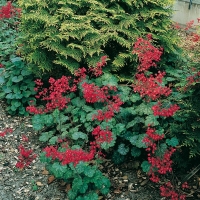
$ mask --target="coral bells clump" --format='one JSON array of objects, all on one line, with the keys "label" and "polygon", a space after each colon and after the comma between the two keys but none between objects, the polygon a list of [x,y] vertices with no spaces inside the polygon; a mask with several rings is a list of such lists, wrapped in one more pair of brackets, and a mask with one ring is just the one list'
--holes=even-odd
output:
[{"label": "coral bells clump", "polygon": [[24,148],[25,147],[21,145],[18,147],[19,151],[18,161],[15,166],[20,169],[22,169],[30,165],[32,162],[37,156],[36,154],[33,154],[33,150],[29,149],[31,150],[27,150]]},{"label": "coral bells clump", "polygon": [[142,38],[138,38],[134,45],[133,50],[133,54],[137,54],[139,59],[140,64],[138,67],[138,71],[145,71],[149,69],[151,67],[155,67],[157,66],[156,62],[160,61],[160,58],[163,52],[163,50],[162,48],[158,48],[154,47],[151,43],[152,38],[151,35],[147,35],[147,40],[146,40]]}]

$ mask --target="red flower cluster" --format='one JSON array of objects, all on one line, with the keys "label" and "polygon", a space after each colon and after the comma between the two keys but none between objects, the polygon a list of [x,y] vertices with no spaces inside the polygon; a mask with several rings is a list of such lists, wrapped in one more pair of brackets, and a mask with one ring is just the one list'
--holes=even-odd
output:
[{"label": "red flower cluster", "polygon": [[150,172],[149,170],[150,180],[154,182],[159,182],[160,179],[158,175],[157,175],[154,173],[165,174],[172,171],[172,166],[171,168],[172,162],[171,157],[173,153],[174,153],[176,149],[175,148],[171,148],[165,151],[165,153],[161,157],[156,155],[157,145],[157,143],[156,142],[161,140],[164,138],[164,134],[161,135],[157,134],[155,129],[150,127],[148,127],[146,132],[147,136],[143,139],[143,141],[147,146],[146,151],[148,151],[148,161],[151,165]]},{"label": "red flower cluster", "polygon": [[194,83],[200,82],[200,72],[197,72],[193,75],[188,77],[187,79],[188,83],[187,83],[186,87],[190,86]]},{"label": "red flower cluster", "polygon": [[188,30],[193,27],[194,23],[194,20],[189,21],[191,22],[186,23],[185,31],[186,30]]},{"label": "red flower cluster", "polygon": [[92,147],[90,152],[86,152],[81,149],[76,149],[74,150],[70,149],[66,149],[66,151],[64,152],[59,152],[56,147],[52,146],[48,146],[50,147],[47,147],[42,151],[46,152],[46,157],[50,157],[54,160],[57,159],[63,164],[61,165],[66,165],[70,163],[73,163],[75,167],[80,161],[82,161],[87,162],[93,159],[94,157],[95,152],[93,148]]},{"label": "red flower cluster", "polygon": [[0,68],[4,68],[4,65],[0,63]]},{"label": "red flower cluster", "polygon": [[147,35],[147,40],[146,40],[142,38],[138,38],[134,45],[133,52],[133,54],[137,54],[139,58],[140,65],[138,67],[138,71],[143,71],[147,70],[151,67],[153,66],[155,67],[157,66],[156,62],[160,61],[160,58],[163,52],[163,49],[161,48],[157,49],[159,48],[154,47],[151,43],[152,38],[150,34]]},{"label": "red flower cluster", "polygon": [[12,133],[14,131],[10,128],[6,128],[6,129],[0,132],[0,137],[6,137],[4,136],[8,133]]},{"label": "red flower cluster", "polygon": [[106,64],[107,56],[102,56],[101,59],[101,61],[96,64],[96,67],[90,67],[89,71],[93,73],[92,74],[96,76],[97,77],[103,74],[102,67],[104,67],[107,63]]},{"label": "red flower cluster", "polygon": [[156,105],[152,106],[152,109],[155,116],[159,116],[168,117],[173,116],[176,111],[180,109],[180,107],[176,104],[172,105],[171,104],[169,108],[162,108],[161,109],[162,105],[159,101]]},{"label": "red flower cluster", "polygon": [[100,146],[103,142],[107,142],[108,143],[112,142],[113,139],[112,132],[107,129],[108,130],[101,130],[100,126],[97,126],[97,127],[93,129],[92,134],[95,138],[96,142],[96,147],[99,148],[100,148]]},{"label": "red flower cluster", "polygon": [[157,157],[154,155],[150,155],[148,156],[148,160],[151,165],[152,169],[156,169],[159,174],[166,174],[168,172],[172,172],[172,165],[173,161],[171,159],[172,154],[177,150],[174,148],[170,148],[170,149],[166,151],[162,157],[163,158]]},{"label": "red flower cluster", "polygon": [[184,200],[186,199],[186,195],[179,195],[177,191],[175,191],[173,185],[172,186],[171,182],[168,182],[164,184],[165,185],[160,186],[161,196],[171,198],[171,200]]},{"label": "red flower cluster", "polygon": [[165,72],[158,72],[158,74],[152,75],[148,77],[143,73],[139,74],[136,75],[136,82],[133,86],[134,91],[139,93],[141,97],[147,96],[153,100],[155,100],[159,98],[163,95],[164,96],[169,96],[171,93],[171,89],[168,87],[164,87],[160,84],[162,84],[162,80],[165,74]]},{"label": "red flower cluster", "polygon": [[186,182],[185,182],[180,186],[184,189],[188,189],[189,187],[188,183]]},{"label": "red flower cluster", "polygon": [[8,1],[7,4],[0,9],[0,19],[6,18],[10,18],[16,15],[16,14],[19,15],[20,15],[21,9],[15,8],[13,7],[11,1]]},{"label": "red flower cluster", "polygon": [[20,169],[22,169],[30,165],[32,162],[37,156],[36,154],[33,154],[33,150],[29,149],[31,150],[27,150],[21,145],[17,148],[19,148],[19,153],[20,153],[18,157],[19,160],[18,161],[15,166]]},{"label": "red flower cluster", "polygon": [[96,119],[100,121],[106,120],[106,121],[110,119],[114,116],[114,112],[119,112],[120,107],[123,103],[120,99],[118,95],[112,95],[112,96],[108,93],[111,91],[115,91],[118,89],[114,86],[105,86],[101,88],[100,88],[94,84],[83,83],[82,85],[83,91],[83,95],[87,103],[93,103],[100,102],[105,103],[105,110],[97,110],[98,114],[93,116],[93,119]]},{"label": "red flower cluster", "polygon": [[74,82],[76,84],[77,84],[86,78],[86,74],[87,70],[84,68],[80,68],[74,72],[74,75],[79,79],[75,79]]},{"label": "red flower cluster", "polygon": [[63,76],[59,79],[55,80],[54,78],[50,78],[49,80],[50,86],[47,90],[47,88],[42,88],[43,83],[42,82],[41,80],[37,79],[35,82],[37,86],[35,89],[38,93],[36,96],[36,98],[47,102],[45,106],[45,108],[38,108],[33,105],[32,105],[29,106],[25,109],[31,113],[38,114],[46,113],[51,111],[57,108],[60,110],[61,110],[67,107],[67,105],[70,100],[71,99],[67,98],[64,96],[63,95],[68,93],[69,92],[73,92],[77,90],[76,85],[73,85],[71,88],[68,81],[72,78],[70,77]]},{"label": "red flower cluster", "polygon": [[22,135],[22,141],[24,142],[28,142],[29,140],[27,136],[26,135]]},{"label": "red flower cluster", "polygon": [[175,22],[173,25],[174,28],[178,30],[182,28],[181,27],[179,23]]},{"label": "red flower cluster", "polygon": [[156,153],[155,152],[157,148],[156,144],[155,142],[163,139],[164,138],[164,134],[161,135],[157,134],[155,129],[150,127],[149,125],[146,131],[147,136],[143,139],[143,141],[146,145],[147,146],[146,151],[152,151],[152,153]]},{"label": "red flower cluster", "polygon": [[89,103],[104,102],[107,100],[107,97],[104,91],[104,88],[100,88],[93,83],[91,84],[85,82],[85,83],[82,84],[83,91],[83,95],[86,101],[87,102]]},{"label": "red flower cluster", "polygon": [[200,42],[200,35],[196,33],[192,33],[190,39],[192,42]]}]

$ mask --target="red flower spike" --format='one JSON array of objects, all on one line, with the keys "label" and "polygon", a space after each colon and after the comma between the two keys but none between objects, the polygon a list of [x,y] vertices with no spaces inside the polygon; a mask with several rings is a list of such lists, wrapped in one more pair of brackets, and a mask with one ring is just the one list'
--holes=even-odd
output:
[{"label": "red flower spike", "polygon": [[35,92],[36,90],[38,94],[36,96],[37,99],[41,99],[42,101],[46,101],[46,105],[45,108],[38,108],[33,105],[28,106],[26,109],[27,111],[31,113],[38,114],[47,113],[52,111],[56,109],[57,107],[60,111],[61,110],[67,107],[68,102],[69,104],[70,99],[65,97],[64,95],[70,92],[74,92],[77,89],[75,85],[70,86],[69,83],[69,82],[71,79],[71,77],[62,76],[60,79],[55,80],[54,78],[50,77],[49,82],[50,86],[47,90],[47,88],[42,88],[43,84],[43,82],[39,79],[35,80],[36,85]]},{"label": "red flower spike", "polygon": [[133,50],[133,54],[137,54],[139,59],[140,64],[138,67],[138,71],[140,71],[140,72],[148,70],[151,67],[155,67],[157,66],[156,62],[160,61],[160,58],[163,52],[163,50],[161,47],[160,49],[155,47],[151,44],[152,36],[153,35],[149,34],[147,36],[147,40],[146,40],[142,38],[138,38],[134,45]]}]

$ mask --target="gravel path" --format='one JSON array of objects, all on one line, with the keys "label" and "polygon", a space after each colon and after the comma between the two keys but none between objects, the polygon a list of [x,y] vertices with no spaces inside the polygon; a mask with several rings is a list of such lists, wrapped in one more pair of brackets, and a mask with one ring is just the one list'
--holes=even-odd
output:
[{"label": "gravel path", "polygon": [[[39,154],[41,151],[40,143],[38,141],[38,135],[32,128],[29,118],[11,117],[5,113],[5,108],[2,102],[0,102],[0,131],[6,128],[12,128],[13,132],[8,134],[4,137],[0,137],[0,200],[67,200],[66,194],[64,190],[65,186],[62,182],[54,181],[48,185],[48,183],[50,176],[43,165],[37,157],[30,166],[23,170],[18,170],[15,166],[19,152],[18,151],[18,146],[22,144],[29,149],[33,149],[34,153]],[[109,177],[111,178],[112,187],[111,193],[106,196],[108,197],[101,197],[101,199],[110,200],[161,200],[157,189],[151,186],[150,182],[142,175],[138,175],[138,170],[133,170],[134,163],[129,163],[130,166],[128,170],[126,163],[126,169],[119,169],[107,161],[107,165],[101,167],[110,169]],[[23,134],[29,138],[29,142],[24,142],[22,139]],[[111,164],[113,167],[107,166]]]},{"label": "gravel path", "polygon": [[[19,170],[14,167],[17,161],[18,153],[18,145],[22,144],[29,149],[33,149],[34,152],[38,154],[41,150],[39,144],[37,144],[37,136],[31,127],[29,118],[12,117],[7,115],[2,107],[2,101],[0,107],[0,130],[7,128],[12,128],[14,133],[9,133],[4,137],[0,137],[0,200],[49,200],[62,200],[66,199],[64,193],[59,191],[58,184],[54,182],[48,185],[47,182],[48,176],[43,174],[44,170],[44,164],[41,163],[37,157],[31,165],[27,168],[23,170]],[[29,142],[22,142],[22,135],[26,135],[29,139]]]}]

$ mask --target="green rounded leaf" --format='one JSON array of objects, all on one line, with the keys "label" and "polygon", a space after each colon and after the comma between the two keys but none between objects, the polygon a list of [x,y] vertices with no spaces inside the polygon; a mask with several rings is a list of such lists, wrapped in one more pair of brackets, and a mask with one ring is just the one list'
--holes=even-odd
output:
[{"label": "green rounded leaf", "polygon": [[12,79],[12,81],[16,83],[21,81],[22,79],[23,81],[23,76],[21,75],[17,76],[14,76]]},{"label": "green rounded leaf", "polygon": [[149,172],[151,165],[148,161],[143,161],[141,165],[143,171],[145,172]]}]

